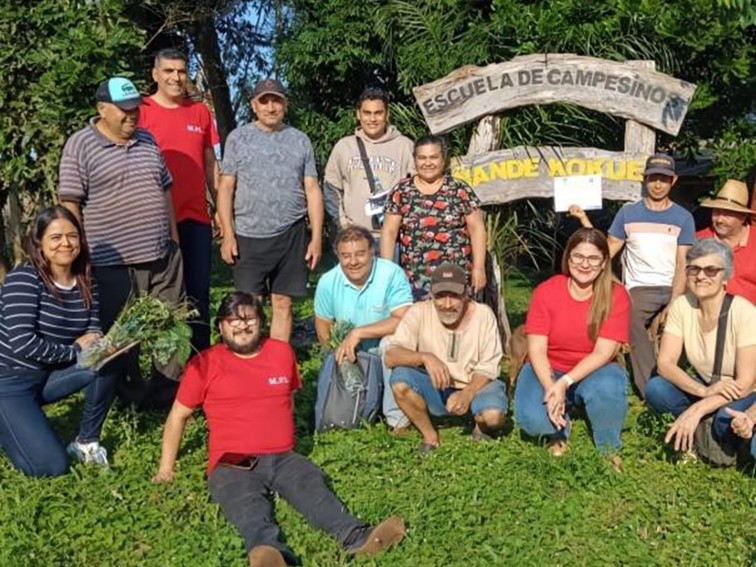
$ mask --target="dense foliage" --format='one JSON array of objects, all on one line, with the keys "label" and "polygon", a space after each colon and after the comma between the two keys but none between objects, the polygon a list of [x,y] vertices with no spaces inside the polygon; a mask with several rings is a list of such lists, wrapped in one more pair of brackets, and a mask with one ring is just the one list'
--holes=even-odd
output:
[{"label": "dense foliage", "polygon": [[[383,84],[394,93],[393,120],[412,137],[426,130],[411,94],[412,87],[435,80],[464,65],[483,65],[533,53],[574,53],[621,61],[639,59],[654,60],[658,70],[697,84],[699,88],[678,140],[660,135],[658,146],[674,144],[691,152],[702,143],[722,137],[727,132],[749,130],[743,118],[755,109],[753,96],[756,54],[754,27],[742,25],[737,12],[714,0],[613,0],[605,3],[586,0],[527,1],[519,0],[375,0],[357,4],[344,0],[290,0],[292,20],[280,38],[276,61],[297,95],[297,119],[313,137],[322,161],[337,138],[354,128],[352,107],[357,96],[365,84]],[[561,105],[546,107],[526,107],[503,114],[502,145],[584,145],[616,150],[622,148],[622,122],[594,112]],[[452,137],[457,152],[465,152],[470,130],[460,128]]]},{"label": "dense foliage", "polygon": [[[24,216],[19,207],[25,204],[29,214],[38,199],[50,201],[56,188],[60,154],[66,137],[86,123],[87,118],[94,115],[94,90],[99,82],[115,74],[129,75],[144,40],[142,31],[122,13],[123,3],[117,0],[84,1],[36,0],[28,2],[0,0],[0,136],[0,207],[4,207],[9,198],[15,201],[16,209],[10,211],[14,216]],[[11,218],[10,223],[20,223],[21,218]],[[0,238],[6,235],[0,229]]]}]

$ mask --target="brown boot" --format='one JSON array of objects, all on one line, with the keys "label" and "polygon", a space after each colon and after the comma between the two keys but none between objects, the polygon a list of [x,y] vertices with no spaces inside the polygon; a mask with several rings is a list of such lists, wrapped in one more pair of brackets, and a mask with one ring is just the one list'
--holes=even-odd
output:
[{"label": "brown boot", "polygon": [[391,516],[372,528],[370,530],[365,541],[359,548],[354,549],[350,549],[346,552],[351,555],[372,557],[402,540],[406,534],[404,522],[402,519],[396,516]]},{"label": "brown boot", "polygon": [[260,545],[253,548],[248,555],[250,567],[286,567],[287,564],[279,550],[272,546],[266,545]]}]

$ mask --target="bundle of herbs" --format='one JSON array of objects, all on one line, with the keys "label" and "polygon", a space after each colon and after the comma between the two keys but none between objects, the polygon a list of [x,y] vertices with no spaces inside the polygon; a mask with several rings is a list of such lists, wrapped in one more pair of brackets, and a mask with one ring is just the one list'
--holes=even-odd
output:
[{"label": "bundle of herbs", "polygon": [[197,310],[185,303],[174,304],[143,293],[129,299],[106,335],[97,340],[82,351],[79,364],[86,368],[99,369],[112,359],[133,347],[141,343],[139,361],[142,376],[147,377],[152,375],[152,364],[166,365],[174,356],[182,366],[188,359],[191,353],[191,341],[192,331],[187,321],[197,315]]},{"label": "bundle of herbs", "polygon": [[[339,374],[346,389],[352,394],[364,388],[365,378],[362,370],[356,362],[352,362],[345,358],[338,366]],[[330,350],[335,351],[345,339],[349,332],[355,328],[355,324],[345,321],[337,321],[331,329],[330,333],[328,346]]]}]

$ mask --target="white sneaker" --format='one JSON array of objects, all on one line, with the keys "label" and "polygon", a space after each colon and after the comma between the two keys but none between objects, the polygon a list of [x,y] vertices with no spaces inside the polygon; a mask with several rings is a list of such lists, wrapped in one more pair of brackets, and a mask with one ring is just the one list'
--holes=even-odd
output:
[{"label": "white sneaker", "polygon": [[67,446],[67,453],[75,458],[79,461],[85,464],[93,463],[105,468],[109,468],[106,449],[100,445],[98,441],[87,443],[81,443],[74,441]]}]

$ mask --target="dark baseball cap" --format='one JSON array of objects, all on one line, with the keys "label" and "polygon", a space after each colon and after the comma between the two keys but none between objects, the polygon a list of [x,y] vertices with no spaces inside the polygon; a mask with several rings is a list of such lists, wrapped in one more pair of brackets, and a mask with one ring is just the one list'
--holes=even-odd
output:
[{"label": "dark baseball cap", "polygon": [[444,292],[452,293],[458,295],[464,295],[467,281],[467,274],[463,269],[456,265],[448,263],[444,263],[436,268],[431,275],[431,281],[430,290],[432,295],[436,295]]},{"label": "dark baseball cap", "polygon": [[278,80],[271,78],[261,80],[256,83],[253,91],[252,98],[255,99],[267,94],[271,94],[287,100],[286,92],[282,84]]},{"label": "dark baseball cap", "polygon": [[659,174],[666,175],[671,177],[675,175],[675,161],[673,157],[663,154],[657,154],[651,156],[647,159],[643,175]]},{"label": "dark baseball cap", "polygon": [[126,111],[138,108],[142,102],[142,98],[138,91],[132,82],[127,79],[120,77],[113,77],[101,83],[98,88],[95,95],[96,101],[101,102],[111,103]]}]

